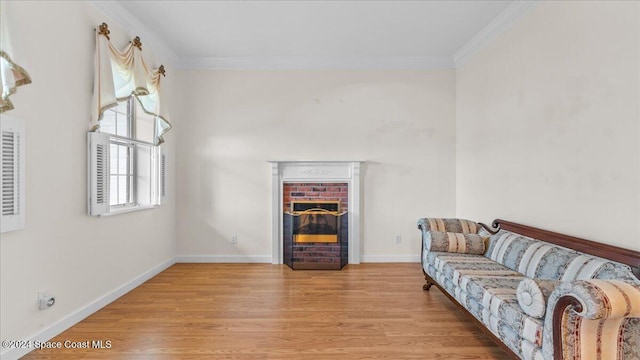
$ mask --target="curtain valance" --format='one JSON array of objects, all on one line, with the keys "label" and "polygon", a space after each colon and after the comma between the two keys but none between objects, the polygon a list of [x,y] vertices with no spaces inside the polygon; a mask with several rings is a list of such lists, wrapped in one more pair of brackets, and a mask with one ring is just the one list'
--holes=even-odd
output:
[{"label": "curtain valance", "polygon": [[31,83],[31,79],[27,71],[16,62],[18,56],[12,46],[9,25],[10,20],[7,9],[8,2],[0,1],[0,84],[1,88],[0,105],[0,113],[13,109],[13,105],[9,98],[13,94],[17,91],[17,87]]},{"label": "curtain valance", "polygon": [[117,105],[117,102],[135,96],[144,111],[155,117],[155,128],[154,141],[156,145],[164,142],[162,135],[170,129],[171,125],[165,117],[167,113],[164,108],[160,90],[160,78],[165,75],[164,65],[154,69],[150,69],[144,60],[142,54],[142,45],[138,36],[121,51],[111,43],[107,24],[103,23],[96,30],[96,63],[93,100],[94,101],[93,114],[94,130],[98,129],[105,110]]}]

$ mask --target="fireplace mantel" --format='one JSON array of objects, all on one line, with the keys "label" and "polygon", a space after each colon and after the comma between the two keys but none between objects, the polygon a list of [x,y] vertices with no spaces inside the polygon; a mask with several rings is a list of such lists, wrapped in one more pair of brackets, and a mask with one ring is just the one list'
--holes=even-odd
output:
[{"label": "fireplace mantel", "polygon": [[360,171],[361,165],[365,161],[269,161],[272,169],[272,264],[283,264],[283,211],[282,207],[283,199],[283,183],[288,182],[343,182],[348,183],[349,219],[349,231],[348,264],[360,264],[360,188],[361,180]]}]

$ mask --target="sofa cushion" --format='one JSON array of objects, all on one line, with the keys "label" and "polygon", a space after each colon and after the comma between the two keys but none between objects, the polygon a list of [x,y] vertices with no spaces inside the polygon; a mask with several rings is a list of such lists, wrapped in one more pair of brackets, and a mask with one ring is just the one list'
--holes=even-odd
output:
[{"label": "sofa cushion", "polygon": [[424,241],[429,246],[428,251],[447,252],[461,253],[481,255],[485,252],[485,243],[486,239],[477,234],[469,234],[449,232],[431,231],[426,234],[431,238]]},{"label": "sofa cushion", "polygon": [[517,289],[517,295],[518,303],[525,313],[530,316],[536,318],[544,318],[548,299],[550,295],[559,283],[557,280],[545,280],[528,278],[521,281]]},{"label": "sofa cushion", "polygon": [[[478,274],[478,270],[471,270],[475,265],[471,262],[455,262],[441,259],[443,272],[442,276],[447,284],[447,292],[452,292],[454,277],[450,274],[458,274],[458,288],[453,290],[457,299],[475,316],[497,335],[509,333],[514,333],[538,347],[542,346],[542,336],[543,322],[524,313],[517,300],[517,287],[525,278],[520,274],[495,263],[481,264],[483,274]],[[512,338],[511,345],[519,344],[519,339]],[[495,323],[500,318],[500,327]],[[472,260],[468,256],[466,260]]]},{"label": "sofa cushion", "polygon": [[518,272],[511,270],[484,257],[485,256],[456,253],[433,252],[429,252],[427,256],[427,261],[434,266],[435,269],[444,276],[450,278],[457,287],[460,283],[461,275],[491,276],[495,277],[512,276],[518,276],[524,278]]},{"label": "sofa cushion", "polygon": [[424,257],[425,263],[425,271],[438,281],[443,288],[455,298],[475,317],[486,325],[492,332],[502,339],[517,353],[521,353],[521,346],[526,343],[530,345],[529,354],[541,352],[543,321],[526,315],[518,304],[516,291],[518,286],[525,277],[521,274],[491,260],[483,256],[466,254],[441,252],[426,252]]},{"label": "sofa cushion", "polygon": [[485,256],[513,270],[521,273],[531,278],[566,281],[596,279],[616,279],[639,283],[640,281],[633,276],[630,267],[613,261],[581,253],[562,247],[507,231],[501,230],[499,232],[491,236]]},{"label": "sofa cushion", "polygon": [[464,276],[460,283],[461,289],[467,293],[477,301],[481,302],[484,306],[487,300],[487,295],[497,295],[495,294],[507,295],[514,300],[518,309],[516,294],[516,290],[518,285],[525,277],[515,275],[509,276],[497,275],[481,275],[479,276],[475,275],[473,276]]},{"label": "sofa cushion", "polygon": [[[527,316],[518,305],[516,295],[516,287],[524,278],[517,276],[463,276],[458,286],[454,285],[451,277],[446,276],[430,266],[430,272],[437,273],[443,288],[458,300],[467,310],[496,334],[521,334],[522,339],[526,340],[538,347],[542,344],[542,332],[543,324],[541,320]],[[519,339],[512,336],[511,345],[518,344]],[[501,319],[500,326],[496,325],[496,319]]]},{"label": "sofa cushion", "polygon": [[[489,329],[495,332],[504,331],[507,327],[521,338],[537,346],[541,348],[542,344],[543,321],[526,315],[518,303],[516,296],[515,280],[506,282],[486,282],[487,288],[484,290],[484,294],[482,302],[483,314],[482,320]],[[512,344],[520,345],[520,341]],[[495,323],[499,321],[499,326]]]},{"label": "sofa cushion", "polygon": [[476,222],[469,220],[453,218],[423,218],[425,219],[420,219],[418,223],[422,226],[427,228],[423,230],[432,231],[450,232],[463,233],[477,233],[480,227]]}]

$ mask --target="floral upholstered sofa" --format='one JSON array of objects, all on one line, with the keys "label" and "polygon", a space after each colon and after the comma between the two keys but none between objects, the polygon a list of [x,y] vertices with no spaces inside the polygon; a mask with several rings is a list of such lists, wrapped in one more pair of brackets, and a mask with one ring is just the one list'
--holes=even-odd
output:
[{"label": "floral upholstered sofa", "polygon": [[640,360],[640,253],[501,220],[494,221],[493,228],[469,220],[457,219],[423,218],[417,222],[423,238],[422,265],[426,281],[425,290],[435,285],[472,315],[476,321],[512,358],[531,359],[565,359]]}]

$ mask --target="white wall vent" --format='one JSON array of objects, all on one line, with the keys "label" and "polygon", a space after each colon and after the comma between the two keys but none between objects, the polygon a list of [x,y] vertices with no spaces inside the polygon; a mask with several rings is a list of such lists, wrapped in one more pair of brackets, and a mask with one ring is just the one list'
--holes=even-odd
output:
[{"label": "white wall vent", "polygon": [[0,169],[1,173],[0,186],[0,232],[6,232],[25,228],[25,128],[22,120],[4,115],[0,116]]}]

